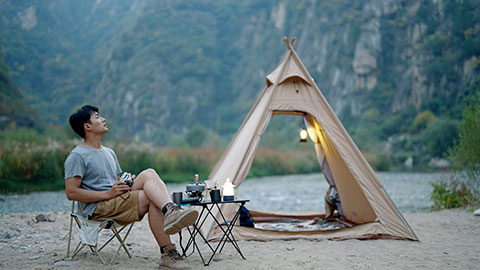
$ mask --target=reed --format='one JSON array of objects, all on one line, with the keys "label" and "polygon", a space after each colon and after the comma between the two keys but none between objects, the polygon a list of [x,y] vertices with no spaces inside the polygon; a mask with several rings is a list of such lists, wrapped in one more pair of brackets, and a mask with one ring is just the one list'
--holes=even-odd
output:
[{"label": "reed", "polygon": [[[82,141],[78,140],[60,141],[53,140],[25,141],[17,141],[7,140],[0,143],[0,193],[24,193],[33,191],[60,190],[64,188],[64,161],[72,149]],[[136,142],[106,142],[105,145],[113,149],[116,153],[123,171],[127,171],[136,174],[147,168],[154,168],[165,182],[187,182],[193,180],[193,174],[198,173],[201,179],[206,179],[220,157],[224,149],[216,148],[171,148]],[[257,177],[262,176],[319,172],[320,170],[312,152],[275,150],[276,149],[258,149],[248,177]]]}]

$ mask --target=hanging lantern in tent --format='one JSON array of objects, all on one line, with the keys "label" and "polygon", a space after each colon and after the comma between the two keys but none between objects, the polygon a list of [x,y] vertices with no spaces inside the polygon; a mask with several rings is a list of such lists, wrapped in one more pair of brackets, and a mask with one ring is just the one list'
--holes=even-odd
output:
[{"label": "hanging lantern in tent", "polygon": [[299,132],[300,140],[298,141],[303,142],[307,142],[307,138],[308,134],[306,129],[304,128],[302,128],[302,130],[301,128]]}]

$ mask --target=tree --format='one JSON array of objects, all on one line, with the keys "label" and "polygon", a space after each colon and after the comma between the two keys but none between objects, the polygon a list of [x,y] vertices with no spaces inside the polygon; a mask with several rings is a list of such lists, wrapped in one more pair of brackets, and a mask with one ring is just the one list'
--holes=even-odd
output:
[{"label": "tree", "polygon": [[477,103],[466,108],[463,113],[463,118],[458,129],[459,139],[454,148],[451,149],[449,156],[455,165],[454,169],[455,169],[465,175],[467,184],[471,188],[471,192],[480,198],[480,118],[480,104]]}]

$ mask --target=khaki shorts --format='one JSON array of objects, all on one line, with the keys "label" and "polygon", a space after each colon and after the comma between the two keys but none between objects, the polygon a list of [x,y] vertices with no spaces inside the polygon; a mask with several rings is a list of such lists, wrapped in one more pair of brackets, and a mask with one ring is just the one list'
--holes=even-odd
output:
[{"label": "khaki shorts", "polygon": [[115,220],[119,225],[123,225],[142,220],[139,216],[138,210],[139,200],[139,190],[135,190],[130,192],[130,196],[126,193],[111,199],[101,202],[94,211],[90,219],[97,221],[102,221],[106,220],[111,219]]}]

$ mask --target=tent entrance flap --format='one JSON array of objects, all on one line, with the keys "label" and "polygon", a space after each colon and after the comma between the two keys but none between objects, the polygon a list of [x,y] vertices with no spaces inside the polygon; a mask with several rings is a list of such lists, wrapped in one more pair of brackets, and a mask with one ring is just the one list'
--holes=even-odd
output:
[{"label": "tent entrance flap", "polygon": [[340,198],[340,202],[345,218],[351,222],[358,224],[375,221],[376,216],[370,204],[358,183],[358,179],[355,178],[346,164],[344,159],[341,158],[335,146],[330,138],[314,116],[307,114],[305,116],[308,134],[314,145],[315,153],[319,164],[326,179],[330,186],[338,192]]}]

